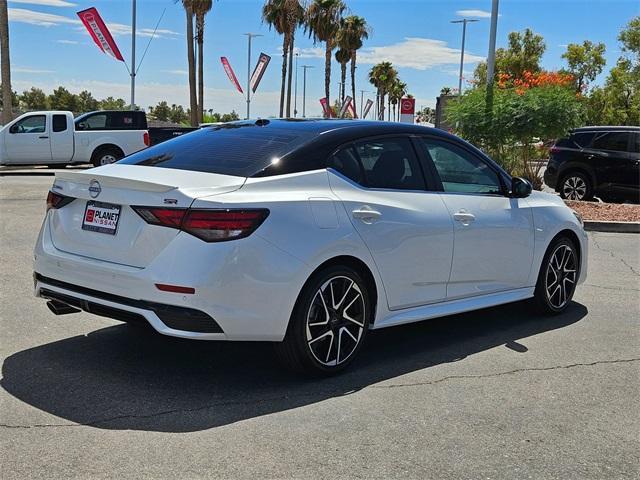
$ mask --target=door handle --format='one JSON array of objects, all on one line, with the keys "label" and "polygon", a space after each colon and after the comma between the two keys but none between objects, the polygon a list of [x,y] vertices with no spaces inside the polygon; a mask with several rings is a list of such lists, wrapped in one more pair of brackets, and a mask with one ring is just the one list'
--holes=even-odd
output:
[{"label": "door handle", "polygon": [[475,221],[475,216],[472,214],[464,211],[461,211],[454,213],[453,218],[457,221],[461,222],[462,224],[467,225],[471,222]]},{"label": "door handle", "polygon": [[361,220],[365,223],[369,224],[381,217],[381,213],[368,207],[364,206],[358,209],[352,211],[353,218]]},{"label": "door handle", "polygon": [[39,139],[47,139],[50,137],[46,136],[39,136]]}]

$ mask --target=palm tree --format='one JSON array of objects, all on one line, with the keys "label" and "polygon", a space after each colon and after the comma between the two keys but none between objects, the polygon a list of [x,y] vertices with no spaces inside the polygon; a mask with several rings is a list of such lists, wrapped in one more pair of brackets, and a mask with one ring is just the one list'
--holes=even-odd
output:
[{"label": "palm tree", "polygon": [[198,57],[197,61],[198,65],[198,106],[197,110],[198,124],[203,122],[204,87],[203,70],[203,50],[204,30],[205,16],[212,8],[213,4],[213,0],[191,0],[193,12],[195,16],[196,34],[196,39],[198,46]]},{"label": "palm tree", "polygon": [[399,102],[404,96],[407,92],[406,87],[407,89],[407,84],[403,82],[398,79],[397,78],[390,90],[389,96],[393,107],[393,117],[395,121],[398,117],[396,115],[396,107]]},{"label": "palm tree", "polygon": [[365,19],[362,17],[352,15],[345,18],[338,33],[338,44],[340,48],[350,52],[351,62],[351,82],[352,96],[355,103],[356,88],[355,79],[357,51],[361,48],[364,40],[368,39],[370,31]]},{"label": "palm tree", "polygon": [[283,53],[280,104],[279,116],[283,118],[285,111],[285,89],[287,82],[287,56],[289,56],[289,68],[287,102],[287,117],[290,117],[290,108],[292,69],[294,45],[294,36],[296,28],[302,23],[304,16],[304,9],[298,0],[267,0],[263,6],[262,15],[262,20],[275,29],[277,33],[283,35],[283,44],[282,51]]},{"label": "palm tree", "polygon": [[196,93],[196,76],[194,50],[194,28],[193,24],[194,14],[193,5],[195,0],[182,0],[182,3],[185,10],[187,26],[186,28],[187,46],[188,68],[190,99],[190,120],[191,126],[198,126],[198,105]]},{"label": "palm tree", "polygon": [[378,115],[378,120],[384,120],[385,101],[385,97],[397,77],[397,71],[395,70],[390,62],[382,62],[373,66],[369,74],[369,81],[376,87],[377,91]]},{"label": "palm tree", "polygon": [[8,13],[7,0],[0,0],[0,40],[1,74],[2,94],[3,106],[1,123],[6,124],[12,120],[12,94],[10,69],[9,46]]},{"label": "palm tree", "polygon": [[346,76],[347,64],[351,58],[351,53],[347,50],[341,48],[335,52],[335,57],[336,61],[341,64],[341,75],[340,92],[340,96],[341,104],[343,104],[345,98]]},{"label": "palm tree", "polygon": [[306,13],[306,29],[315,42],[325,42],[325,98],[327,106],[330,106],[330,89],[332,52],[336,44],[336,35],[340,27],[342,15],[346,9],[346,6],[342,0],[314,0],[308,7]]}]

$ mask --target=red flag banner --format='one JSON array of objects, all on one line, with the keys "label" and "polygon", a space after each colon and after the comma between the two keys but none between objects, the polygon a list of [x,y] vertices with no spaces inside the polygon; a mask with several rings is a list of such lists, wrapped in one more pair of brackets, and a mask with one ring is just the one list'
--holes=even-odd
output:
[{"label": "red flag banner", "polygon": [[339,118],[344,118],[345,115],[347,111],[350,107],[352,101],[352,97],[350,96],[346,96],[340,111],[339,114]]},{"label": "red flag banner", "polygon": [[351,99],[349,103],[348,111],[350,112],[353,119],[357,119],[358,118],[357,115],[355,101],[354,99]]},{"label": "red flag banner", "polygon": [[112,36],[98,12],[96,8],[93,7],[82,11],[76,13],[101,51],[120,61],[125,62]]},{"label": "red flag banner", "polygon": [[362,117],[365,118],[368,114],[374,102],[370,99],[368,99],[366,103]]},{"label": "red flag banner", "polygon": [[235,74],[231,66],[226,57],[221,57],[221,61],[225,71],[229,79],[235,86],[240,93],[243,93],[242,87],[241,87]]},{"label": "red flag banner", "polygon": [[261,54],[254,70],[250,79],[250,84],[252,92],[255,93],[262,78],[271,59],[271,57],[265,53],[261,53]]},{"label": "red flag banner", "polygon": [[329,118],[331,117],[331,112],[329,108],[328,107],[327,102],[325,97],[324,97],[319,100],[323,109],[324,117]]}]

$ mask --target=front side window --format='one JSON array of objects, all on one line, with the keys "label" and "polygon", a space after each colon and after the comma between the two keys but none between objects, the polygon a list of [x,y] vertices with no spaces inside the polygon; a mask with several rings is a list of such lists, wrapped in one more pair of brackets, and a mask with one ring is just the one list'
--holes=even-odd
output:
[{"label": "front side window", "polygon": [[502,194],[502,189],[498,174],[485,163],[482,159],[453,144],[433,139],[422,139],[421,144],[425,147],[425,152],[431,159],[440,178],[445,192],[464,193],[497,194]]},{"label": "front side window", "polygon": [[380,188],[402,190],[421,190],[425,189],[424,179],[417,159],[413,150],[412,144],[408,138],[385,138],[358,142],[354,144],[355,151],[363,166],[367,186],[371,188]]},{"label": "front side window", "polygon": [[628,148],[629,132],[609,132],[597,136],[593,142],[592,148],[598,150],[605,150],[626,152]]},{"label": "front side window", "polygon": [[13,125],[10,129],[10,133],[14,134],[29,133],[44,133],[46,130],[46,115],[32,115],[24,118]]}]

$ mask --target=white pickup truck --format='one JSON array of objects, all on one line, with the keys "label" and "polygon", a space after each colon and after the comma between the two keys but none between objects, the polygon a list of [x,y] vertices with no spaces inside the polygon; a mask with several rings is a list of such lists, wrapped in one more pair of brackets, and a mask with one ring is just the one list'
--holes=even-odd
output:
[{"label": "white pickup truck", "polygon": [[150,145],[145,113],[140,111],[99,111],[87,113],[74,119],[72,113],[67,111],[39,111],[26,113],[4,126],[0,131],[0,165],[42,165],[57,166],[71,164],[91,163],[96,166],[112,163],[127,155],[143,149]]}]

